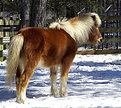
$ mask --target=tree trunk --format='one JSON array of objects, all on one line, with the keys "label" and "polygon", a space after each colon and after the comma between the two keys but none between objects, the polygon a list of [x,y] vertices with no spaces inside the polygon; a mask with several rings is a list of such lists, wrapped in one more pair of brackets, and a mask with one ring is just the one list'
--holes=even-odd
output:
[{"label": "tree trunk", "polygon": [[32,0],[22,0],[22,4],[21,8],[22,6],[21,11],[21,15],[20,13],[21,21],[21,28],[29,26],[29,21],[30,17],[29,19],[30,6],[30,1]]},{"label": "tree trunk", "polygon": [[30,16],[30,26],[33,27],[44,27],[45,25],[45,23],[46,19],[45,21],[46,17],[46,1],[48,0],[32,0],[31,3]]}]

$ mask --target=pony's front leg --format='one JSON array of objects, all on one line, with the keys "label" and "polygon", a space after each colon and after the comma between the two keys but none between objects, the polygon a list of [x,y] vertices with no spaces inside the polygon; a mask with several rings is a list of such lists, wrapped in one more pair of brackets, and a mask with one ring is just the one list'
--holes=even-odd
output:
[{"label": "pony's front leg", "polygon": [[68,77],[67,73],[66,75],[62,76],[61,74],[61,78],[60,81],[61,79],[60,84],[60,95],[61,97],[65,97],[68,96],[66,89]]},{"label": "pony's front leg", "polygon": [[57,71],[58,67],[56,66],[54,66],[50,68],[50,72],[51,86],[51,91],[52,95],[57,96],[59,95],[56,84],[57,76]]},{"label": "pony's front leg", "polygon": [[74,56],[67,56],[69,57],[65,57],[62,62],[61,66],[60,70],[61,68],[60,72],[61,70],[60,86],[60,95],[61,97],[65,97],[68,96],[66,89],[68,77],[68,72],[70,68],[70,67],[72,64],[72,63]]},{"label": "pony's front leg", "polygon": [[17,98],[17,102],[20,103],[28,103],[26,96],[26,89],[30,79],[33,74],[33,71],[29,70],[31,69],[27,69],[24,71],[25,72],[21,74],[19,70],[20,69],[17,69],[16,78],[16,84]]}]

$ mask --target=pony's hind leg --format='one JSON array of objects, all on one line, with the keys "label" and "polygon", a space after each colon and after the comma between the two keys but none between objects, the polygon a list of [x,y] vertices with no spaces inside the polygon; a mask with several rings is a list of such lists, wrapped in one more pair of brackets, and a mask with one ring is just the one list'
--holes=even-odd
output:
[{"label": "pony's hind leg", "polygon": [[54,66],[50,68],[50,72],[51,86],[51,91],[52,95],[57,96],[59,95],[56,85],[57,75],[57,71],[58,67],[56,66]]},{"label": "pony's hind leg", "polygon": [[17,102],[20,103],[26,103],[27,102],[26,95],[26,89],[29,81],[32,75],[33,75],[34,69],[30,68],[26,68],[22,74],[20,70],[19,68],[20,67],[18,67],[16,75],[16,83],[17,97]]}]

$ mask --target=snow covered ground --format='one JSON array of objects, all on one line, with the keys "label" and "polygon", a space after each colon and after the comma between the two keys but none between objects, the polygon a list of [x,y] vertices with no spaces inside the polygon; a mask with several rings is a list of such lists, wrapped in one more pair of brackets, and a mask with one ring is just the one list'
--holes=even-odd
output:
[{"label": "snow covered ground", "polygon": [[[6,71],[5,69],[6,61],[2,62],[0,62],[0,108],[41,108],[45,107],[52,108],[117,108],[115,107],[121,108],[121,54],[118,54],[114,55],[78,55],[76,56],[69,72],[69,76],[67,88],[68,94],[70,96],[63,98],[57,97],[53,97],[50,93],[50,84],[49,73],[49,69],[41,69],[37,68],[32,78],[31,79],[27,89],[27,95],[29,102],[29,104],[18,104],[16,101],[16,92],[15,87],[11,90],[13,91],[8,91],[8,89],[6,85],[4,80]],[[58,78],[57,83],[59,89],[59,76]],[[61,74],[58,71],[58,76]]]}]

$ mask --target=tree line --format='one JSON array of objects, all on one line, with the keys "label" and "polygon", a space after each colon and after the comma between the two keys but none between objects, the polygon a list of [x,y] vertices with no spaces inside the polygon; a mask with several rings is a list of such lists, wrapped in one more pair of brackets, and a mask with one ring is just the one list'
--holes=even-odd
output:
[{"label": "tree line", "polygon": [[54,20],[61,17],[65,17],[68,18],[76,16],[80,13],[78,12],[84,11],[84,12],[88,10],[89,11],[95,11],[95,12],[99,11],[99,6],[101,10],[103,8],[105,7],[101,7],[102,3],[102,1],[105,2],[112,2],[113,0],[0,0],[0,5],[1,11],[7,11],[14,14],[15,13],[20,14],[21,20],[22,20],[21,23],[22,27],[29,26],[43,27],[47,25],[44,25],[49,21],[45,19],[47,19]]}]

